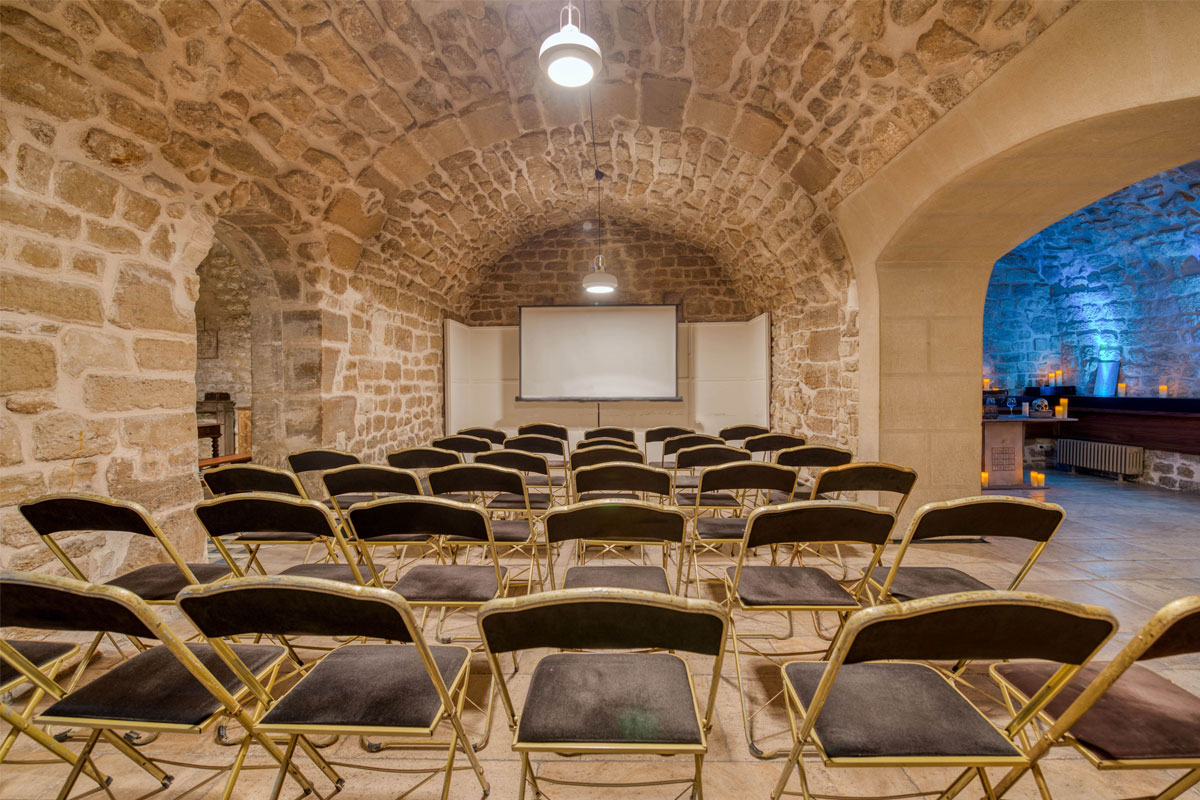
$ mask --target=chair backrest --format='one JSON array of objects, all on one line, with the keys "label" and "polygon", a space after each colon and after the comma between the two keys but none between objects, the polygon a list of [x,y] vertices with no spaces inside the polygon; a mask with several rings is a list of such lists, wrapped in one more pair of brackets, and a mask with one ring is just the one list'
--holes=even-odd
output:
[{"label": "chair backrest", "polygon": [[678,509],[632,500],[595,500],[553,509],[544,518],[547,540],[551,543],[573,540],[588,540],[630,542],[683,542],[688,518]]},{"label": "chair backrest", "polygon": [[1148,660],[1179,655],[1191,654],[1200,652],[1200,593],[1174,600],[1159,610],[1136,638],[1143,649],[1137,656],[1137,660]]},{"label": "chair backrest", "polygon": [[296,496],[302,498],[306,496],[303,488],[295,473],[290,471],[252,464],[231,464],[207,470],[201,473],[201,479],[215,497],[244,492],[272,492]]},{"label": "chair backrest", "polygon": [[462,458],[459,453],[439,448],[429,447],[411,447],[388,453],[386,457],[389,465],[395,468],[406,469],[432,469],[462,463]]},{"label": "chair backrest", "polygon": [[143,610],[156,619],[146,604],[131,592],[123,588],[31,572],[1,571],[0,576],[0,626],[26,628],[35,630],[109,632],[150,639],[157,638],[161,631],[138,612]]},{"label": "chair backrest", "polygon": [[604,426],[588,430],[583,435],[583,440],[596,439],[614,439],[626,441],[632,443],[636,443],[636,435],[633,430],[626,428],[610,426]]},{"label": "chair backrest", "polygon": [[806,442],[805,437],[781,433],[764,433],[745,438],[743,447],[753,453],[768,452],[775,452],[791,448],[804,446]]},{"label": "chair backrest", "polygon": [[499,429],[484,427],[468,427],[457,431],[457,434],[486,439],[494,445],[502,445],[508,436],[505,432]]},{"label": "chair backrest", "polygon": [[768,427],[752,424],[742,424],[725,427],[721,429],[718,434],[721,439],[727,442],[734,441],[741,441],[753,436],[769,433],[770,431]]},{"label": "chair backrest", "polygon": [[285,576],[254,576],[187,588],[177,598],[179,607],[200,633],[211,639],[252,634],[287,636],[358,636],[411,643],[419,637],[419,628],[406,601],[395,592],[322,579]]},{"label": "chair backrest", "polygon": [[665,439],[663,443],[663,457],[673,455],[683,449],[707,444],[722,445],[726,443],[720,437],[696,433],[687,433]]},{"label": "chair backrest", "polygon": [[805,445],[777,451],[775,462],[783,466],[796,467],[825,467],[838,466],[850,463],[853,459],[853,454],[847,449],[829,446],[813,445]]},{"label": "chair backrest", "polygon": [[739,461],[739,462],[709,467],[701,473],[699,483],[698,502],[702,493],[732,490],[746,490],[777,491],[790,494],[794,489],[796,477],[795,470],[774,464],[759,462]]},{"label": "chair backrest", "polygon": [[488,543],[492,538],[487,514],[477,506],[436,497],[393,497],[354,505],[346,515],[358,538],[365,541],[394,534],[433,536],[457,536]]},{"label": "chair backrest", "polygon": [[675,465],[677,469],[693,469],[699,467],[707,467],[751,460],[751,454],[746,450],[727,445],[705,444],[677,451]]},{"label": "chair backrest", "polygon": [[1025,498],[1002,496],[978,496],[926,504],[918,510],[911,523],[908,538],[915,542],[948,537],[999,537],[1025,539],[1040,543],[1048,542],[1063,520],[1065,513],[1060,505]]},{"label": "chair backrest", "polygon": [[54,538],[55,534],[82,531],[129,534],[152,537],[161,545],[171,560],[183,573],[188,581],[194,582],[195,578],[179,553],[145,508],[138,503],[88,494],[57,493],[44,496],[18,505],[19,511],[42,540],[74,577],[84,581],[88,579]]},{"label": "chair backrest", "polygon": [[647,446],[652,443],[660,443],[677,436],[681,436],[696,433],[693,429],[675,426],[658,426],[646,430],[645,435],[645,442]]},{"label": "chair backrest", "polygon": [[652,592],[606,588],[583,588],[541,592],[521,597],[490,600],[479,610],[478,623],[489,655],[535,648],[590,649],[632,649],[655,648],[685,651],[717,656],[723,651],[728,620],[722,607],[710,601],[685,599]]},{"label": "chair backrest", "polygon": [[574,470],[574,486],[577,493],[597,491],[626,491],[654,493],[663,496],[671,496],[671,477],[668,471],[635,463],[604,463],[584,467]]},{"label": "chair backrest", "polygon": [[288,466],[294,473],[299,474],[306,472],[332,469],[343,466],[361,463],[358,456],[339,450],[318,448],[291,453],[287,457]]},{"label": "chair backrest", "polygon": [[209,535],[213,537],[235,534],[266,532],[294,532],[325,538],[337,538],[337,525],[331,511],[319,502],[275,494],[259,493],[243,493],[205,500],[196,505],[195,514]]},{"label": "chair backrest", "polygon": [[478,454],[475,460],[475,464],[486,464],[516,470],[520,472],[549,476],[550,472],[547,459],[542,455],[519,450],[507,449],[501,449]]},{"label": "chair backrest", "polygon": [[566,446],[565,440],[539,434],[524,434],[504,440],[504,448],[559,457],[565,458]]},{"label": "chair backrest", "polygon": [[565,443],[569,441],[569,434],[567,428],[560,425],[549,423],[533,423],[524,425],[518,427],[518,436],[533,435],[545,436],[560,440]]},{"label": "chair backrest", "polygon": [[824,469],[818,475],[811,492],[811,499],[818,499],[823,495],[832,495],[844,492],[873,491],[890,493],[900,495],[895,509],[897,515],[901,512],[918,477],[916,471],[909,468],[878,462],[859,462]]},{"label": "chair backrest", "polygon": [[431,442],[431,446],[437,448],[465,454],[474,454],[489,451],[492,447],[492,442],[487,439],[460,434],[436,438]]},{"label": "chair backrest", "polygon": [[623,439],[605,438],[594,438],[580,441],[577,446],[576,450],[586,449],[596,447],[621,447],[634,450],[639,450],[636,444]]},{"label": "chair backrest", "polygon": [[524,496],[525,492],[525,483],[521,473],[513,469],[486,464],[463,464],[446,467],[431,471],[427,477],[431,491],[436,495],[461,492],[480,493],[504,492]]},{"label": "chair backrest", "polygon": [[346,494],[393,494],[416,495],[422,494],[419,479],[413,472],[387,466],[357,464],[346,466],[325,472],[321,478],[330,497]]},{"label": "chair backrest", "polygon": [[587,466],[615,462],[622,462],[644,464],[645,460],[644,454],[637,450],[619,446],[598,446],[574,451],[570,457],[570,468],[574,470]]},{"label": "chair backrest", "polygon": [[818,500],[814,501],[800,501],[757,508],[749,516],[744,541],[745,549],[776,544],[859,543],[881,548],[887,542],[896,520],[895,513],[883,508],[857,503]]}]

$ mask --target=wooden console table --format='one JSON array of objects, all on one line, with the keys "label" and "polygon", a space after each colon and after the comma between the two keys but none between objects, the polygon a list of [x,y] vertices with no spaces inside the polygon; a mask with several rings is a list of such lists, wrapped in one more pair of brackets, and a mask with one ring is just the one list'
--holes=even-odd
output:
[{"label": "wooden console table", "polygon": [[209,439],[211,442],[211,453],[213,458],[219,457],[220,453],[220,447],[219,445],[222,434],[222,425],[218,423],[198,424],[198,439]]}]

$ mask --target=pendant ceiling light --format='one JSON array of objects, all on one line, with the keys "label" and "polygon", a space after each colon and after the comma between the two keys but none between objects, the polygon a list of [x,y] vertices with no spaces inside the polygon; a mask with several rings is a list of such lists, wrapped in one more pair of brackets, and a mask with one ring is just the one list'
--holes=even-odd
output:
[{"label": "pendant ceiling light", "polygon": [[595,294],[610,294],[616,291],[617,285],[617,278],[604,270],[604,260],[602,255],[597,255],[583,281],[583,286],[588,293]]},{"label": "pendant ceiling light", "polygon": [[555,84],[566,87],[578,87],[588,84],[599,70],[602,60],[601,51],[594,39],[582,32],[577,22],[581,20],[580,10],[573,6],[573,0],[569,0],[560,13],[560,31],[547,37],[542,44],[539,54],[539,66]]}]

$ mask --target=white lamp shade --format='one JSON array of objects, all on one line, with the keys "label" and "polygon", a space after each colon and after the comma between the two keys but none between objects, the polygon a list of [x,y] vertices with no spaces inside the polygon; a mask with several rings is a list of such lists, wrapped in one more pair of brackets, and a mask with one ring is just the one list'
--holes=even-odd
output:
[{"label": "white lamp shade", "polygon": [[615,276],[602,270],[595,270],[588,273],[583,280],[583,287],[588,293],[595,294],[609,294],[614,292],[617,287],[617,281]]},{"label": "white lamp shade", "polygon": [[539,53],[539,66],[554,83],[566,87],[578,87],[589,83],[599,70],[602,60],[600,49],[594,39],[583,33],[575,25],[568,23],[558,32],[549,36],[544,40]]}]

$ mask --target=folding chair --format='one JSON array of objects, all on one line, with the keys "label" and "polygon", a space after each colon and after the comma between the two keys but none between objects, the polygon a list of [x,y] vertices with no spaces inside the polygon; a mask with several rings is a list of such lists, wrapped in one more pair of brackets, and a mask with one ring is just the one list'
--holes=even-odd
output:
[{"label": "folding chair", "polygon": [[[662,445],[667,439],[679,436],[695,433],[694,429],[676,426],[658,426],[647,429],[644,435],[645,449],[648,457],[650,449],[650,445],[656,443]],[[667,465],[662,463],[663,457],[660,451],[660,458],[657,462],[653,462],[655,466],[663,467]]]},{"label": "folding chair", "polygon": [[[406,560],[407,547],[414,546],[418,548],[417,559],[429,554],[440,556],[441,552],[434,542],[417,538],[403,540],[366,542],[358,540],[346,514],[347,510],[355,504],[392,496],[419,496],[423,494],[420,480],[414,472],[385,466],[359,464],[343,467],[324,473],[322,477],[327,492],[330,496],[330,504],[343,525],[343,529],[359,550],[385,545],[392,547],[400,562],[397,568],[402,569],[413,560]],[[384,585],[382,578],[377,577],[372,582],[379,587]]]},{"label": "folding chair", "polygon": [[[202,501],[196,505],[194,513],[234,574],[242,578],[252,567],[263,575],[268,573],[257,555],[263,546],[323,546],[330,561],[336,561],[340,552],[346,563],[300,563],[282,570],[279,574],[312,577],[362,584],[364,579],[331,510],[320,502],[264,493],[245,493]],[[224,536],[233,536],[231,543],[242,545],[247,552],[246,564],[239,566],[223,540]]]},{"label": "folding chair", "polygon": [[[1092,663],[1085,667],[1045,706],[1039,718],[1045,729],[1031,747],[1022,730],[1029,765],[1014,767],[995,787],[999,796],[1031,769],[1042,797],[1051,800],[1050,791],[1037,762],[1052,746],[1074,746],[1097,770],[1156,769],[1184,769],[1188,771],[1154,796],[1152,800],[1173,800],[1200,782],[1200,698],[1137,662],[1200,652],[1200,593],[1175,600],[1162,608],[1109,663]],[[989,670],[1000,685],[1011,712],[1014,697],[1024,705],[1053,674],[1052,665],[1034,662],[994,664]]]},{"label": "folding chair", "polygon": [[485,439],[495,446],[502,446],[505,440],[509,435],[502,430],[486,427],[471,427],[458,430],[456,434]]},{"label": "folding chair", "polygon": [[847,449],[829,446],[813,445],[806,445],[777,451],[775,455],[775,463],[798,469],[797,493],[804,495],[811,494],[811,486],[804,482],[803,474],[798,471],[804,469],[832,467],[851,463],[854,455]]},{"label": "folding chair", "polygon": [[645,464],[644,454],[637,450],[622,446],[596,446],[583,449],[577,449],[571,453],[569,463],[572,472],[584,467],[601,464],[620,463]]},{"label": "folding chair", "polygon": [[764,426],[752,424],[741,424],[739,425],[727,426],[719,431],[718,436],[725,442],[744,441],[750,437],[769,433],[770,429]]},{"label": "folding chair", "polygon": [[663,442],[663,459],[659,462],[655,462],[651,465],[671,469],[675,467],[674,456],[683,449],[707,444],[724,445],[724,440],[717,436],[691,432],[667,438]]},{"label": "folding chair", "polygon": [[955,592],[993,589],[989,585],[956,568],[933,566],[909,566],[901,564],[912,543],[962,537],[982,537],[1027,540],[1036,544],[1008,586],[1009,590],[1016,590],[1048,544],[1064,517],[1064,510],[1056,504],[1016,497],[982,496],[926,504],[916,512],[889,568],[880,565],[871,575],[871,586],[878,592],[878,602],[901,601]]},{"label": "folding chair", "polygon": [[[231,672],[208,644],[182,642],[143,599],[124,588],[44,575],[8,571],[0,573],[0,625],[57,631],[90,631],[122,634],[132,638],[157,639],[160,644],[138,653],[75,691],[66,690],[40,672],[7,643],[0,643],[0,653],[26,677],[56,701],[35,718],[36,723],[87,729],[89,733],[58,796],[65,800],[85,768],[97,773],[92,756],[101,738],[167,788],[174,779],[154,760],[129,744],[119,731],[203,734],[225,718],[235,719],[246,731],[231,765],[219,767],[197,764],[181,765],[230,772],[221,799],[230,800],[241,770],[261,768],[244,764],[251,745],[258,744],[281,766],[289,763],[268,737],[252,730],[257,708],[242,677]],[[257,681],[272,687],[288,654],[284,647],[272,644],[234,644],[230,646]],[[314,788],[293,764],[288,771],[307,794]],[[316,749],[307,752],[319,767],[328,768]]]},{"label": "folding chair", "polygon": [[[277,577],[237,579],[227,584],[199,587],[180,593],[179,606],[233,672],[248,685],[265,711],[252,722],[252,731],[259,736],[286,736],[285,764],[292,764],[297,744],[311,752],[313,735],[359,736],[360,745],[367,753],[394,747],[446,747],[445,765],[428,769],[393,769],[369,763],[330,762],[328,766],[406,773],[430,773],[417,786],[443,772],[442,799],[448,799],[457,751],[464,751],[486,796],[490,786],[460,721],[470,676],[470,649],[459,646],[427,646],[408,603],[396,593],[373,587],[350,586],[321,580]],[[320,659],[279,700],[273,697],[224,638],[247,634],[336,636],[381,639],[387,643],[346,644]],[[368,744],[367,736],[399,737],[385,745]],[[271,798],[277,798],[287,770],[282,765]],[[450,728],[448,740],[433,738],[443,722]],[[344,783],[334,770],[330,776],[339,790]]]},{"label": "folding chair", "polygon": [[[965,770],[947,790],[920,793],[951,798],[977,777],[989,800],[998,798],[984,768],[1027,766],[1030,760],[1012,740],[1110,638],[1117,628],[1116,618],[1108,610],[1026,592],[964,592],[868,609],[852,614],[824,662],[788,662],[782,668],[794,743],[771,797],[775,800],[786,794],[811,798],[802,751],[811,746],[828,767],[937,767]],[[998,727],[944,675],[921,661],[965,659],[1009,660],[1030,658],[1056,662],[1049,679],[1002,729]],[[793,769],[799,770],[801,792],[785,791]]]},{"label": "folding chair", "polygon": [[[635,786],[691,784],[693,797],[703,797],[702,769],[714,713],[726,632],[726,615],[715,603],[631,590],[594,588],[561,590],[486,603],[479,615],[479,626],[489,662],[514,734],[513,749],[520,754],[522,764],[520,800],[524,800],[528,784],[537,797],[544,797],[538,782],[579,784],[538,775],[531,762],[531,754],[630,754],[692,755],[695,766],[692,778],[618,784],[587,782],[588,786]],[[632,650],[644,648],[687,651],[714,658],[707,701],[702,710],[687,662],[673,652],[558,652],[544,656],[533,672],[522,709],[516,709],[497,655],[538,648],[561,648],[567,650]]]},{"label": "folding chair", "polygon": [[[710,578],[720,582],[724,581],[723,573],[714,573],[701,565],[700,556],[706,553],[719,555],[722,545],[734,549],[742,543],[748,519],[746,513],[765,503],[776,490],[789,497],[795,482],[795,470],[768,463],[748,461],[710,467],[701,473],[697,490],[676,492],[676,501],[680,508],[691,508],[693,524],[688,546],[689,556],[687,579],[690,586],[694,566],[697,584],[702,580],[701,571],[708,571]],[[731,516],[717,516],[724,512]]]},{"label": "folding chair", "polygon": [[492,442],[487,439],[468,435],[453,435],[432,439],[431,446],[435,448],[453,451],[463,456],[463,461],[467,460],[466,456],[473,456],[479,453],[486,452],[492,449]]},{"label": "folding chair", "polygon": [[[696,469],[751,460],[751,454],[746,450],[722,444],[704,444],[696,446],[684,448],[676,452],[673,473],[673,481],[676,491],[683,489],[696,489],[699,484],[699,477],[696,473]],[[686,470],[686,474],[680,473]]]},{"label": "folding chair", "polygon": [[673,504],[670,472],[665,470],[636,463],[611,462],[580,467],[574,471],[572,481],[575,491],[575,501],[625,499],[649,501],[653,495],[660,504]]},{"label": "folding chair", "polygon": [[600,439],[614,439],[636,444],[636,433],[631,429],[621,427],[605,426],[591,429],[583,434],[583,440]]},{"label": "folding chair", "polygon": [[495,550],[495,541],[487,514],[477,506],[434,497],[384,499],[354,506],[349,513],[350,521],[360,539],[369,542],[380,536],[397,535],[439,536],[444,542],[471,543],[486,547],[489,562],[481,565],[440,564],[418,564],[407,570],[391,588],[402,595],[410,605],[424,609],[439,608],[436,636],[444,643],[452,641],[441,633],[447,614],[462,609],[477,608],[487,601],[507,592],[507,568],[500,565]]},{"label": "folding chair", "polygon": [[[531,489],[545,490],[552,502],[556,500],[566,502],[569,496],[568,481],[565,475],[551,473],[548,461],[543,455],[517,450],[501,449],[478,454],[475,460],[476,464],[487,464],[516,470],[522,473],[527,487]],[[530,496],[535,496],[543,493],[540,491]]]},{"label": "folding chair", "polygon": [[[30,696],[20,711],[0,699],[0,719],[11,726],[0,745],[0,763],[25,764],[56,764],[60,761],[74,767],[78,757],[58,740],[32,722],[36,707],[46,695],[46,684],[55,684],[59,672],[65,662],[79,653],[79,645],[73,642],[18,640],[0,640],[0,696],[7,696],[27,682],[31,682]],[[56,757],[59,761],[45,760],[9,760],[8,756],[20,733],[24,734]],[[98,771],[90,761],[82,768],[84,774],[107,790],[112,778]],[[33,682],[26,676],[32,672],[39,673],[46,680]],[[82,670],[85,664],[81,663],[78,669]]]},{"label": "folding chair", "polygon": [[639,451],[637,445],[624,439],[608,438],[594,438],[582,440],[576,445],[576,451],[596,447],[616,447]]},{"label": "folding chair", "polygon": [[518,437],[529,435],[535,435],[553,438],[561,441],[565,449],[569,444],[569,433],[566,427],[557,424],[549,423],[531,423],[518,427]]},{"label": "folding chair", "polygon": [[[743,644],[760,656],[776,662],[781,657],[824,651],[767,652],[750,644],[745,640],[763,638],[788,639],[794,636],[794,611],[811,612],[816,627],[818,612],[833,612],[843,624],[849,612],[862,608],[867,578],[882,554],[896,520],[894,513],[882,508],[862,504],[828,501],[801,501],[781,505],[760,507],[750,514],[736,566],[726,570],[726,596],[730,611],[735,664],[746,740],[752,755],[762,759],[777,757],[782,751],[765,751],[754,741],[752,719],[772,703],[776,694],[750,714],[739,652]],[[817,567],[748,564],[747,559],[757,547],[793,544],[813,545],[819,543],[857,543],[872,547],[872,553],[861,577],[849,590]],[[743,613],[775,612],[787,617],[788,629],[785,635],[765,633],[739,633],[731,614],[735,608]]]},{"label": "folding chair", "polygon": [[[491,516],[490,532],[496,545],[506,547],[528,558],[528,582],[531,586],[535,579],[539,587],[543,582],[540,563],[537,558],[537,540],[534,522],[550,507],[550,498],[544,494],[530,495],[521,473],[515,470],[487,464],[463,464],[430,471],[428,478],[432,493],[461,502],[473,502],[483,507]],[[480,547],[484,542],[478,538],[462,540],[451,537],[443,542],[453,557],[461,547]],[[503,518],[509,514],[516,515],[515,519]]]},{"label": "folding chair", "polygon": [[453,451],[432,447],[411,447],[387,453],[386,459],[391,467],[410,470],[423,469],[432,469],[462,463],[463,459],[459,453]]},{"label": "folding chair", "polygon": [[803,446],[807,443],[804,437],[789,434],[777,433],[765,433],[747,437],[743,442],[743,447],[753,454],[763,453],[765,461],[774,461],[775,454],[786,449]]},{"label": "folding chair", "polygon": [[203,471],[200,475],[201,480],[215,498],[231,494],[251,492],[272,492],[306,498],[305,490],[295,473],[286,470],[251,464],[231,464]]},{"label": "folding chair", "polygon": [[[573,540],[583,545],[601,545],[604,549],[601,554],[610,554],[627,563],[616,566],[588,566],[585,559],[586,547],[576,547],[577,564],[566,569],[563,585],[566,589],[601,586],[680,594],[686,516],[676,509],[634,500],[595,500],[552,510],[544,517],[548,544],[547,567],[552,589],[557,588],[552,555],[554,545]],[[676,561],[674,589],[670,585],[667,574],[671,545],[678,545],[681,551]],[[645,564],[645,549],[648,545],[661,548],[661,567]],[[616,547],[638,546],[643,557],[637,561],[616,552]]]},{"label": "folding chair", "polygon": [[562,471],[564,479],[569,480],[567,465],[567,445],[565,437],[561,439],[540,434],[522,434],[505,440],[503,448],[513,450],[517,450],[546,456],[549,467],[553,470],[558,470]]},{"label": "folding chair", "polygon": [[344,466],[361,463],[359,457],[350,453],[334,449],[317,448],[290,453],[286,458],[289,467],[303,483],[306,473],[322,472]]}]

